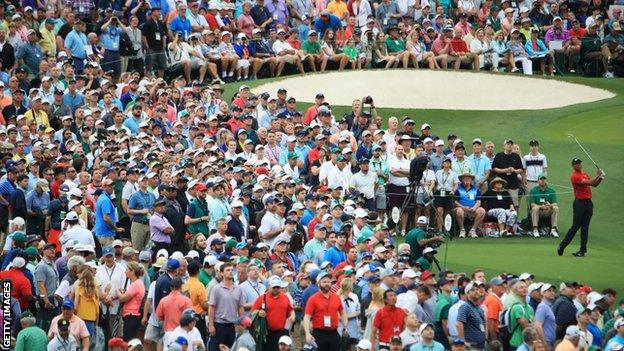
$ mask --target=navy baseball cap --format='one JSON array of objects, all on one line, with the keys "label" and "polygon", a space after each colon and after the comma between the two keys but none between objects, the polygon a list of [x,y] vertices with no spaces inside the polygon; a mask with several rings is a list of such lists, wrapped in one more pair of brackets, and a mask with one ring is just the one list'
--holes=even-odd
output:
[{"label": "navy baseball cap", "polygon": [[573,158],[571,162],[571,164],[575,164],[582,163],[582,160],[578,158]]}]

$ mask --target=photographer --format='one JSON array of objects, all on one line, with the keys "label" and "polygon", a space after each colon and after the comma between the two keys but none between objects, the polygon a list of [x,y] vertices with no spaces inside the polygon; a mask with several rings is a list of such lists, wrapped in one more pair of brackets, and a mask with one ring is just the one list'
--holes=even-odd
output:
[{"label": "photographer", "polygon": [[[361,140],[362,133],[370,127],[371,122],[375,120],[378,116],[372,96],[367,96],[359,100],[357,99],[352,102],[352,112],[343,116],[347,121],[349,125],[349,128],[357,140]],[[370,105],[369,111],[364,111],[364,105]]]},{"label": "photographer", "polygon": [[113,71],[113,78],[117,80],[121,72],[121,63],[120,48],[122,32],[127,31],[127,27],[119,21],[118,17],[114,16],[101,26],[102,38],[102,43],[105,50],[101,65],[103,71]]},{"label": "photographer", "polygon": [[424,216],[419,216],[416,222],[416,226],[408,232],[405,238],[405,243],[410,244],[410,260],[414,261],[414,262],[423,256],[423,251],[430,246],[438,246],[444,241],[443,237],[436,235],[431,235],[427,230],[428,219]]}]

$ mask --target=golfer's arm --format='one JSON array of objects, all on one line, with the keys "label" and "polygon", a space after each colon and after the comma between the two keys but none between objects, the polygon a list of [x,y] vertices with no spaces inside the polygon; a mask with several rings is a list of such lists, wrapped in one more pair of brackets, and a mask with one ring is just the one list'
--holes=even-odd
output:
[{"label": "golfer's arm", "polygon": [[592,187],[596,187],[602,182],[602,178],[597,176],[589,182]]},{"label": "golfer's arm", "polygon": [[489,336],[489,340],[495,340],[497,339],[498,331],[496,327],[495,319],[488,319],[489,321],[489,323],[487,323],[488,334]]},{"label": "golfer's arm", "polygon": [[215,306],[209,304],[208,315],[209,326],[214,326],[215,316]]}]

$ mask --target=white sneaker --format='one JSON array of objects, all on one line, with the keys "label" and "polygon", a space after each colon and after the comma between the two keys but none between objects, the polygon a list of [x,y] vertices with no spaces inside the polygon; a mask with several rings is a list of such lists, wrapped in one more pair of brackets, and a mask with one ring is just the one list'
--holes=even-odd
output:
[{"label": "white sneaker", "polygon": [[604,75],[605,78],[609,79],[614,78],[614,74],[611,72],[606,72]]},{"label": "white sneaker", "polygon": [[533,229],[532,235],[534,235],[532,236],[536,238],[540,237],[538,229]]},{"label": "white sneaker", "polygon": [[404,230],[401,231],[401,236],[405,237],[404,236],[406,235],[406,231]]},{"label": "white sneaker", "polygon": [[469,232],[469,236],[472,238],[476,238],[478,237],[475,229],[473,227]]},{"label": "white sneaker", "polygon": [[557,233],[557,229],[553,228],[552,228],[550,232],[550,235],[553,237],[558,238],[559,236],[558,231]]},{"label": "white sneaker", "polygon": [[461,229],[459,234],[459,238],[464,238],[466,237],[466,233],[465,229]]}]

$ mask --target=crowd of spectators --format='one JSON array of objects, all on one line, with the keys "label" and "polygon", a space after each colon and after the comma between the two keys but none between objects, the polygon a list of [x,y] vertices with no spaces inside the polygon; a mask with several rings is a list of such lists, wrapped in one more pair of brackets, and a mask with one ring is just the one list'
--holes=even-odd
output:
[{"label": "crowd of spectators", "polygon": [[[561,43],[567,69],[577,69],[577,58],[604,63],[605,76],[611,76],[621,42],[619,11],[606,18],[606,5],[594,0],[590,7],[579,4],[445,2],[437,4],[363,0],[322,2],[257,0],[253,3],[141,1],[20,1],[0,4],[0,229],[3,246],[0,277],[13,298],[1,309],[3,321],[11,325],[15,351],[134,350],[272,350],[405,349],[414,350],[522,348],[532,350],[600,347],[616,351],[624,345],[624,313],[613,289],[598,291],[569,281],[556,286],[535,282],[532,274],[505,274],[487,279],[480,269],[468,274],[437,268],[437,248],[449,236],[559,236],[557,193],[548,183],[548,164],[537,140],[528,141],[529,153],[521,154],[520,143],[507,139],[499,146],[478,137],[463,141],[450,130],[440,139],[425,120],[418,129],[415,119],[380,116],[371,97],[353,100],[351,113],[336,117],[322,91],[313,97],[294,97],[284,89],[256,94],[243,84],[234,96],[224,96],[223,83],[288,73],[377,67],[490,68],[531,73],[533,65],[550,75],[561,56],[543,45],[571,32]],[[453,232],[443,230],[447,213],[453,217]],[[423,166],[415,182],[410,167],[415,162]],[[297,99],[314,99],[305,109]]]}]

